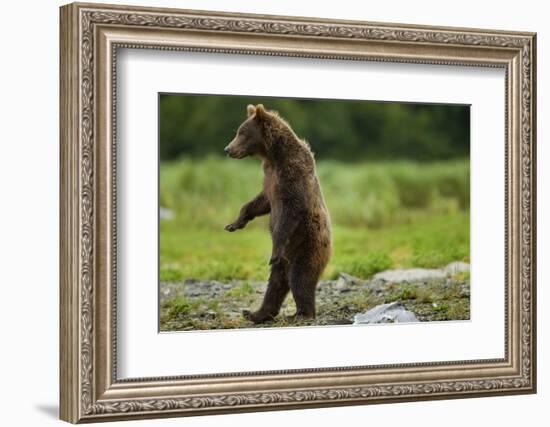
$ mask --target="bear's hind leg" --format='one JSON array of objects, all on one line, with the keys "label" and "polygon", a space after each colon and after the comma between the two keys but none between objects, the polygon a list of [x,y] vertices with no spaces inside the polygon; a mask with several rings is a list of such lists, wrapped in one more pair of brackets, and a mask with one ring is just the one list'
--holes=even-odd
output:
[{"label": "bear's hind leg", "polygon": [[290,288],[296,304],[296,314],[289,319],[314,319],[316,314],[315,303],[316,286],[320,276],[318,269],[313,266],[311,260],[298,259],[291,265],[290,276]]},{"label": "bear's hind leg", "polygon": [[243,311],[243,315],[249,320],[255,323],[262,323],[266,321],[273,320],[278,314],[286,296],[289,291],[288,264],[285,259],[278,263],[273,265],[272,266],[271,271],[266,292],[261,307],[256,312]]}]

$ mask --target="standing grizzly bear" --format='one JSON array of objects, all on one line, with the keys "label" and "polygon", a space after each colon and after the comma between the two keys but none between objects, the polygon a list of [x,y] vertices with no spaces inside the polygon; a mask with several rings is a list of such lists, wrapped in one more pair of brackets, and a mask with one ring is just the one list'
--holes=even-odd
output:
[{"label": "standing grizzly bear", "polygon": [[315,292],[318,281],[331,256],[331,232],[330,219],[316,174],[314,156],[306,142],[298,138],[289,125],[276,112],[268,111],[261,104],[247,107],[247,118],[238,129],[236,136],[224,150],[228,156],[238,159],[253,155],[261,159],[264,173],[263,191],[242,207],[236,220],[224,228],[231,232],[244,228],[248,222],[259,216],[270,214],[269,226],[272,238],[271,272],[263,302],[256,312],[243,311],[244,316],[256,324],[273,319],[279,312],[286,295],[291,291],[297,308],[294,318],[310,319],[315,317]]}]

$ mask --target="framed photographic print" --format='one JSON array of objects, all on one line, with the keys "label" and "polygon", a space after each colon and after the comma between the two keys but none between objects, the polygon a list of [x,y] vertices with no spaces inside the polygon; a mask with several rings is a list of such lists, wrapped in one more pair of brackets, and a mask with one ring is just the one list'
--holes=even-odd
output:
[{"label": "framed photographic print", "polygon": [[527,393],[536,391],[536,333],[535,33],[436,27],[76,3],[61,7],[61,242],[60,325],[61,419],[74,423],[84,422]]}]

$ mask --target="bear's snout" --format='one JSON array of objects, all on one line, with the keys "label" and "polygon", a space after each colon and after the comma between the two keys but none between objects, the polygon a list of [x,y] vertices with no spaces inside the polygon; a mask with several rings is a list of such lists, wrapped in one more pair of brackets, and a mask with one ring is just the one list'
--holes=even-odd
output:
[{"label": "bear's snout", "polygon": [[235,144],[233,140],[231,143],[224,148],[224,153],[229,157],[237,159],[241,159],[247,156],[248,153],[243,148],[239,146],[235,146]]},{"label": "bear's snout", "polygon": [[233,146],[232,148],[230,143],[224,149],[224,151],[225,155],[229,157],[234,158],[236,157],[236,153]]}]

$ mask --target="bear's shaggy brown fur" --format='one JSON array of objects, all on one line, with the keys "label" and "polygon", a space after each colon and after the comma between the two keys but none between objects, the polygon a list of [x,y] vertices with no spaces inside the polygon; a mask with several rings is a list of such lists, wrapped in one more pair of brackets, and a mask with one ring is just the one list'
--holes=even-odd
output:
[{"label": "bear's shaggy brown fur", "polygon": [[260,308],[252,313],[246,311],[242,314],[256,324],[273,319],[279,312],[286,295],[291,291],[297,308],[294,318],[315,318],[315,292],[318,281],[331,256],[331,230],[329,213],[326,207],[316,172],[314,157],[308,144],[297,137],[289,125],[275,112],[266,110],[260,105],[247,107],[247,118],[240,126],[234,139],[225,149],[225,153],[231,157],[239,159],[249,156],[258,156],[262,161],[264,176],[263,190],[252,200],[243,206],[237,219],[224,228],[231,232],[245,227],[247,223],[256,217],[270,213],[270,229],[272,240],[271,272],[263,302]]}]

